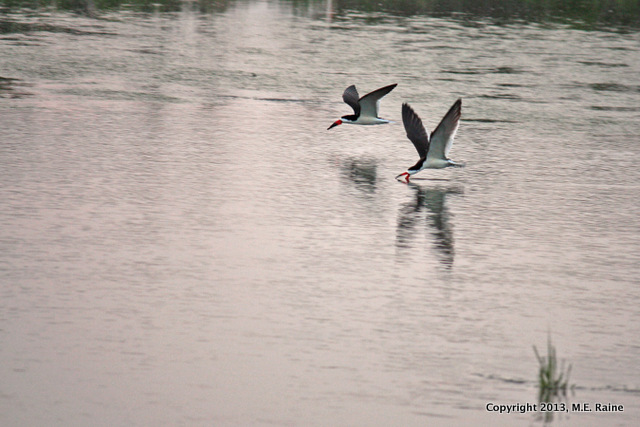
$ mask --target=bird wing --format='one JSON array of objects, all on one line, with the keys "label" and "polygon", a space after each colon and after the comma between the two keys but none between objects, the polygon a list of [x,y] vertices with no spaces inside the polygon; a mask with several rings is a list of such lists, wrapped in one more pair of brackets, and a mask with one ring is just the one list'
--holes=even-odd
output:
[{"label": "bird wing", "polygon": [[393,84],[376,90],[369,93],[360,98],[358,102],[361,108],[361,114],[372,117],[378,117],[379,106],[380,100],[395,88],[398,84]]},{"label": "bird wing", "polygon": [[353,108],[356,117],[360,114],[361,107],[358,101],[359,99],[359,95],[355,85],[351,85],[344,91],[343,96],[343,101]]},{"label": "bird wing", "polygon": [[430,145],[428,152],[428,158],[447,159],[448,154],[452,145],[454,138],[459,126],[459,120],[461,116],[461,99],[458,99],[448,111],[440,123],[433,132],[431,136]]},{"label": "bird wing", "polygon": [[402,116],[403,122],[407,136],[411,141],[415,147],[421,159],[425,158],[429,149],[429,133],[425,128],[420,118],[407,103],[402,103]]}]

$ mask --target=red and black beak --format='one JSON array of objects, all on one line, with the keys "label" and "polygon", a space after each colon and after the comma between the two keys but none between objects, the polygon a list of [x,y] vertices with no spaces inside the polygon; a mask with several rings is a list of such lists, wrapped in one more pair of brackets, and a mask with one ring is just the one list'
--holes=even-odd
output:
[{"label": "red and black beak", "polygon": [[[396,179],[401,181],[403,180],[407,183],[411,182],[410,181],[410,175],[408,172],[404,172],[396,176]],[[401,178],[402,176],[402,179],[398,179]]]},{"label": "red and black beak", "polygon": [[340,120],[335,121],[332,125],[327,128],[327,130],[329,130],[334,127],[339,125],[342,124],[342,120],[338,119]]}]

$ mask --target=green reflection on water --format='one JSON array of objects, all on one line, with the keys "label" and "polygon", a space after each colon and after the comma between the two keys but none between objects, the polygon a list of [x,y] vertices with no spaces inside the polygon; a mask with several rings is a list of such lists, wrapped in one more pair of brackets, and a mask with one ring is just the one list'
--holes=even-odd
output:
[{"label": "green reflection on water", "polygon": [[[393,0],[389,1],[369,0],[283,0],[279,2],[294,6],[298,12],[305,10],[305,6],[329,5],[334,17],[354,12],[380,12],[404,16],[419,15],[442,16],[456,16],[464,20],[491,19],[498,23],[527,22],[564,22],[583,29],[615,27],[616,28],[627,27],[636,28],[640,27],[640,1],[636,0],[438,0]],[[239,2],[235,0],[203,0],[191,1],[169,0],[0,0],[0,7],[6,11],[22,9],[54,8],[93,15],[100,11],[125,9],[143,12],[165,12],[180,11],[186,3],[195,10],[205,13],[224,11],[229,5]]]}]

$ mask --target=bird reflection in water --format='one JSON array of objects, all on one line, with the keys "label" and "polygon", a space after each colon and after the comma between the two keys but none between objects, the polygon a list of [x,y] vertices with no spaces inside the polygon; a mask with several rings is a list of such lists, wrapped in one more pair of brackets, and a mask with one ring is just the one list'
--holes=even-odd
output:
[{"label": "bird reflection in water", "polygon": [[463,190],[459,187],[429,187],[413,183],[408,183],[415,196],[413,200],[401,206],[398,217],[396,237],[396,246],[399,251],[408,250],[413,246],[412,242],[416,237],[415,227],[425,218],[426,226],[430,229],[434,247],[440,262],[447,267],[452,267],[454,260],[454,246],[453,229],[451,221],[451,214],[447,208],[446,203],[447,196],[453,194],[463,194]]},{"label": "bird reflection in water", "polygon": [[371,159],[361,159],[351,158],[343,161],[342,160],[341,167],[344,178],[354,183],[358,189],[366,193],[372,193],[376,191],[377,177],[377,165],[375,161]]}]

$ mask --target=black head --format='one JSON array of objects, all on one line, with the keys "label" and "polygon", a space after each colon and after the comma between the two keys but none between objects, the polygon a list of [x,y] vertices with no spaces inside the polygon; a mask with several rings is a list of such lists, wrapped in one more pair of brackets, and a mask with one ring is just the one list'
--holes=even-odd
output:
[{"label": "black head", "polygon": [[343,123],[347,122],[347,123],[356,121],[357,120],[357,116],[353,115],[345,115],[328,127],[327,130],[328,130]]}]

